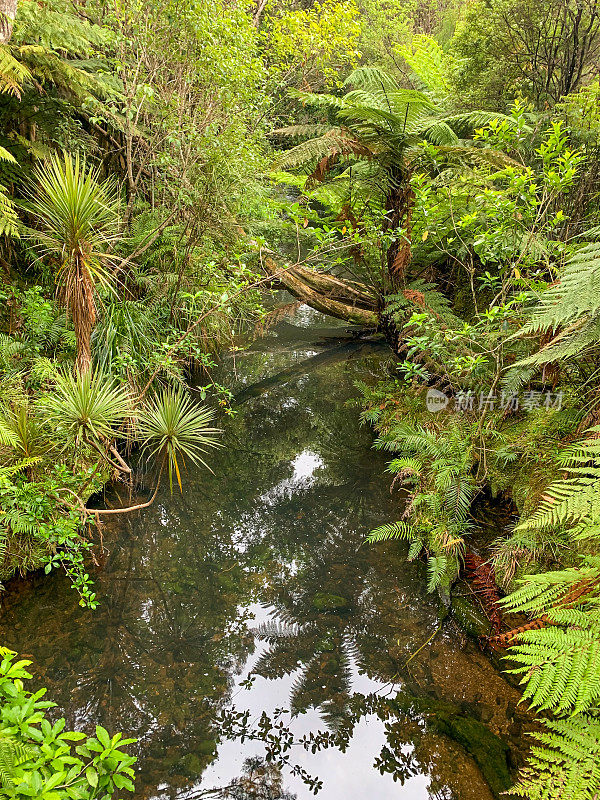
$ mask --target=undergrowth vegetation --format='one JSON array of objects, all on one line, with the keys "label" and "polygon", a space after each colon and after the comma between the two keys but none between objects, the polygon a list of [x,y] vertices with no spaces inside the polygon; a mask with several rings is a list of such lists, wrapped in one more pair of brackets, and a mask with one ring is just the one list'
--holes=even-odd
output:
[{"label": "undergrowth vegetation", "polygon": [[95,736],[87,737],[83,732],[66,730],[64,717],[52,722],[47,713],[56,705],[45,698],[45,688],[29,691],[23,684],[33,677],[26,669],[32,662],[25,660],[15,660],[15,653],[2,647],[0,667],[0,796],[8,798],[22,798],[35,797],[41,800],[88,800],[113,797],[123,791],[133,792],[135,757],[128,755],[122,748],[133,743],[134,739],[125,739],[118,733],[112,736],[101,726],[96,727]]},{"label": "undergrowth vegetation", "polygon": [[[427,560],[428,585],[448,607],[470,549],[479,548],[477,513],[483,499],[501,499],[512,514],[485,553],[511,622],[492,639],[523,684],[524,699],[543,716],[542,728],[514,793],[537,800],[594,798],[600,792],[598,703],[600,698],[598,341],[600,329],[599,82],[600,19],[595,0],[381,1],[140,2],[0,0],[0,578],[64,568],[85,607],[99,603],[91,578],[106,516],[136,512],[154,503],[162,483],[183,492],[186,465],[208,466],[221,426],[235,411],[231,387],[218,382],[215,369],[222,353],[234,353],[281,318],[270,291],[283,288],[311,307],[386,337],[395,358],[383,381],[360,384],[364,421],[376,427],[376,447],[389,455],[388,471],[401,500],[398,518],[370,532],[368,540],[406,539],[409,559]],[[105,797],[130,785],[132,763],[102,729],[69,756],[71,735],[44,719],[45,703],[22,689],[25,665],[4,654],[0,778],[2,796]],[[97,495],[110,480],[126,485],[131,502],[108,509]]]}]

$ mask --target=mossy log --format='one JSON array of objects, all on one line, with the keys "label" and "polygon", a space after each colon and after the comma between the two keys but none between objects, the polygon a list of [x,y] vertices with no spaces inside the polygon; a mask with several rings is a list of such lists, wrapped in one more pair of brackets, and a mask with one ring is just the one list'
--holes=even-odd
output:
[{"label": "mossy log", "polygon": [[263,263],[265,270],[276,279],[295,297],[318,311],[347,322],[370,328],[377,328],[379,324],[378,303],[376,298],[367,288],[357,283],[344,280],[300,266],[281,267],[268,257]]}]

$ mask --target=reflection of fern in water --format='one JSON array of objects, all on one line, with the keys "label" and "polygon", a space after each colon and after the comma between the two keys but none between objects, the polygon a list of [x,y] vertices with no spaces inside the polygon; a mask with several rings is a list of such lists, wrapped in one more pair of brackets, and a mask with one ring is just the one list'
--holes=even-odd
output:
[{"label": "reflection of fern in water", "polygon": [[253,670],[255,674],[268,679],[277,679],[298,671],[291,688],[290,707],[293,712],[300,713],[311,707],[321,706],[323,718],[334,727],[345,717],[344,711],[350,698],[352,675],[351,667],[356,648],[350,647],[344,631],[334,624],[320,624],[317,620],[301,624],[290,619],[268,620],[253,631],[258,638],[269,643],[270,647],[258,659]]}]

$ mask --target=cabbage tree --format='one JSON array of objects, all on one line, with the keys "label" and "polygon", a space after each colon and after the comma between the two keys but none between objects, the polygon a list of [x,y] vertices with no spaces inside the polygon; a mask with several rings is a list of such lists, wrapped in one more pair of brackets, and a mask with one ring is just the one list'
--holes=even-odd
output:
[{"label": "cabbage tree", "polygon": [[118,199],[110,181],[102,181],[96,168],[90,167],[78,157],[65,154],[61,157],[54,156],[37,168],[35,186],[29,208],[35,220],[35,229],[29,232],[42,258],[48,259],[56,268],[57,297],[72,320],[76,338],[77,354],[76,365],[79,373],[87,372],[91,365],[91,335],[96,322],[96,298],[100,287],[110,288],[112,284],[111,266],[114,260],[110,253],[111,246],[119,236]]}]

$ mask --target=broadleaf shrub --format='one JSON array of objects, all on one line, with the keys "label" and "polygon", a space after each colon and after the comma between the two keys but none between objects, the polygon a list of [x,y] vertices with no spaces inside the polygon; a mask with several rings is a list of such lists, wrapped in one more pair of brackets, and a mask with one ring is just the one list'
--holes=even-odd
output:
[{"label": "broadleaf shrub", "polygon": [[26,668],[32,663],[27,660],[18,660],[14,652],[1,647],[0,678],[0,798],[36,798],[40,800],[107,800],[124,790],[130,792],[134,791],[134,772],[133,768],[136,758],[127,754],[122,748],[137,740],[124,739],[120,733],[111,736],[101,725],[96,726],[96,735],[90,738],[81,732],[66,730],[64,717],[52,723],[45,714],[57,705],[45,699],[46,688],[32,692],[25,689],[24,682],[32,677]]}]

